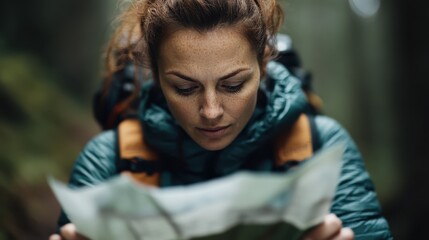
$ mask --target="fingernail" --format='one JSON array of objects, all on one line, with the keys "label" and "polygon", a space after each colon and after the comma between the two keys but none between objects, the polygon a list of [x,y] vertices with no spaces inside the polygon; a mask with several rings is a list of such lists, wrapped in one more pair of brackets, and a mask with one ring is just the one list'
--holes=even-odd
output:
[{"label": "fingernail", "polygon": [[352,229],[350,228],[343,228],[342,230],[346,237],[352,239],[354,237],[354,233]]},{"label": "fingernail", "polygon": [[60,236],[58,235],[53,235],[48,239],[51,240],[61,240]]}]

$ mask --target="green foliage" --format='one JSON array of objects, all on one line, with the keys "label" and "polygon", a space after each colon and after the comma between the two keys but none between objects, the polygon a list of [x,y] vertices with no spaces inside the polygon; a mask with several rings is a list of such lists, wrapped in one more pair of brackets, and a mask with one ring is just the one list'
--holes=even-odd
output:
[{"label": "green foliage", "polygon": [[16,238],[23,239],[34,235],[38,230],[37,225],[51,226],[51,232],[56,225],[52,220],[58,215],[58,206],[56,211],[45,202],[53,200],[52,194],[46,186],[46,176],[53,175],[65,180],[69,173],[72,163],[83,145],[97,130],[89,110],[89,106],[84,107],[79,105],[67,92],[56,84],[57,78],[36,58],[24,54],[18,55],[0,55],[0,136],[2,144],[0,144],[0,214],[3,219],[0,223],[0,229],[6,229],[0,233],[0,239]]},{"label": "green foliage", "polygon": [[76,155],[82,144],[94,131],[94,125],[85,123],[92,123],[91,116],[59,87],[55,85],[55,76],[50,75],[46,68],[39,63],[35,58],[23,55],[13,55],[0,58],[0,91],[6,93],[5,99],[0,104],[1,117],[0,134],[5,139],[0,156],[4,160],[1,164],[11,171],[0,174],[19,181],[34,183],[45,181],[46,174],[61,174],[64,168],[69,166],[71,158]]}]

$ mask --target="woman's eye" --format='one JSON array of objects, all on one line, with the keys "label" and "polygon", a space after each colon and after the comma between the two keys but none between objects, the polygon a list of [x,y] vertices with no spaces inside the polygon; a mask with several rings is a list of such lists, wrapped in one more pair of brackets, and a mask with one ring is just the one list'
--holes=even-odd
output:
[{"label": "woman's eye", "polygon": [[190,95],[199,87],[195,86],[191,86],[193,87],[184,87],[186,88],[175,87],[176,92],[181,95],[186,96]]},{"label": "woman's eye", "polygon": [[241,82],[241,83],[233,85],[234,84],[228,85],[222,85],[222,86],[227,92],[236,93],[240,91],[241,90],[244,83],[245,82]]}]

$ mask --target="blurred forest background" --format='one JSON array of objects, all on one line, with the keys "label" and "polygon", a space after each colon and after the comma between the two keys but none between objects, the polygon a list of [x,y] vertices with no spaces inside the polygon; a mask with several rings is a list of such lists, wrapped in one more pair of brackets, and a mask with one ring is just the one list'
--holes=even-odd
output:
[{"label": "blurred forest background", "polygon": [[[369,17],[351,6],[352,2],[371,12],[371,5],[375,10],[380,0],[283,0],[286,18],[282,31],[291,35],[304,67],[313,73],[315,89],[325,102],[324,112],[338,120],[352,135],[362,151],[367,167],[374,181],[384,213],[390,224],[392,232],[397,239],[424,239],[429,206],[429,164],[428,149],[429,101],[426,97],[429,89],[429,35],[425,33],[429,22],[428,1],[382,0],[378,11]],[[117,0],[24,0],[20,1],[1,1],[0,6],[0,239],[46,239],[55,228],[59,207],[46,183],[46,176],[51,175],[66,181],[75,158],[80,150],[89,139],[100,131],[92,116],[92,95],[100,84],[101,60],[103,48],[111,32],[111,23],[118,8]]]}]

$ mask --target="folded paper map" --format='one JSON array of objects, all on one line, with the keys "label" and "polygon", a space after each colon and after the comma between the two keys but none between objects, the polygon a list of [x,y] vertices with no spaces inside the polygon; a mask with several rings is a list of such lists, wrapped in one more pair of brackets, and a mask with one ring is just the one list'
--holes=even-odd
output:
[{"label": "folded paper map", "polygon": [[96,186],[72,189],[52,178],[47,180],[65,212],[80,233],[94,240],[124,239],[165,240],[188,239],[208,240],[227,239],[241,240],[264,239],[299,239],[304,231],[322,222],[329,211],[340,173],[343,147],[338,145],[322,151],[286,173],[268,173],[240,172],[218,179],[186,186],[161,188],[150,187],[134,183],[128,176],[119,176]]}]

